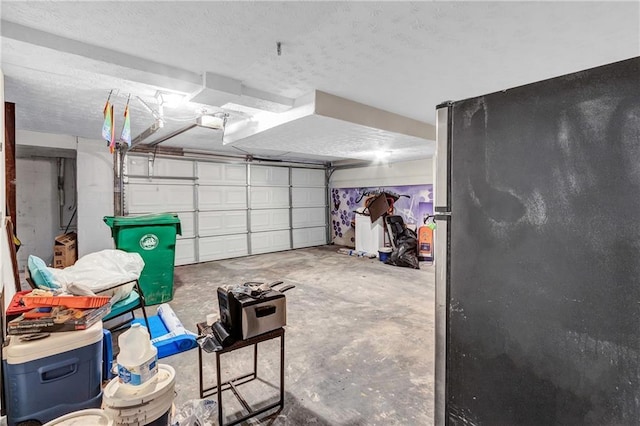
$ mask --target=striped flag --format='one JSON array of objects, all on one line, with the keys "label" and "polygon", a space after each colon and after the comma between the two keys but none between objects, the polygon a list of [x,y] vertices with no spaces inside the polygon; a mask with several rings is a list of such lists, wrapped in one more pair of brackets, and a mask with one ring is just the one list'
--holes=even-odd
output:
[{"label": "striped flag", "polygon": [[129,147],[131,146],[131,128],[129,110],[128,105],[128,101],[124,112],[124,122],[120,138],[120,141],[125,142],[126,142]]},{"label": "striped flag", "polygon": [[113,108],[108,99],[104,108],[103,114],[104,116],[104,120],[102,128],[102,135],[103,139],[110,143],[112,138],[113,116]]},{"label": "striped flag", "polygon": [[115,148],[115,121],[113,120],[114,112],[114,106],[110,104],[110,114],[109,114],[111,118],[110,129],[110,139],[109,143],[110,153],[114,154]]}]

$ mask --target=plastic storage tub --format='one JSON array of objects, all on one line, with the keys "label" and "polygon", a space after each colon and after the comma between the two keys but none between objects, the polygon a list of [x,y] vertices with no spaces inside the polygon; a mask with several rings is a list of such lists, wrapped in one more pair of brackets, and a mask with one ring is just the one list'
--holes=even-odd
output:
[{"label": "plastic storage tub", "polygon": [[393,250],[392,248],[388,247],[381,247],[378,249],[379,255],[379,260],[382,262],[386,262],[389,258]]},{"label": "plastic storage tub", "polygon": [[37,340],[25,340],[23,336],[11,336],[10,342],[3,352],[4,382],[7,407],[7,416],[9,425],[31,420],[44,423],[71,412],[84,409],[100,407],[102,401],[101,380],[102,358],[102,322],[99,321],[87,330],[53,333],[48,337]]},{"label": "plastic storage tub", "polygon": [[139,281],[145,300],[145,305],[153,305],[163,303],[172,300],[173,294],[173,274],[174,270],[176,235],[181,235],[181,226],[178,215],[166,213],[131,217],[127,216],[106,216],[102,219],[111,229],[116,248],[128,252],[140,253],[146,265],[141,274]]}]

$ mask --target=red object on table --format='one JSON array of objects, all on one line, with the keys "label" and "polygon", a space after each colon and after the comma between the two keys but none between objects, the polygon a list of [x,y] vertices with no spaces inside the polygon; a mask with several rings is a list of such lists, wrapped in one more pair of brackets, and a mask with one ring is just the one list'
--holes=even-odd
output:
[{"label": "red object on table", "polygon": [[15,318],[23,313],[28,311],[32,309],[31,307],[27,307],[22,301],[22,296],[31,293],[31,290],[27,290],[25,291],[21,291],[16,293],[13,297],[9,306],[6,311],[7,322]]}]

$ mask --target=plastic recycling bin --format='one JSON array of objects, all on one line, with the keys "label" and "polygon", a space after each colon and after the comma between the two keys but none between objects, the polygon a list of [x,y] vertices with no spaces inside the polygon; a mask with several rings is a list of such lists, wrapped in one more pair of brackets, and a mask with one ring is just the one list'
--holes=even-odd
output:
[{"label": "plastic recycling bin", "polygon": [[140,277],[139,281],[145,300],[145,305],[153,305],[163,303],[172,300],[173,294],[173,280],[175,256],[176,235],[181,235],[181,225],[177,214],[164,213],[139,216],[106,216],[102,219],[111,229],[116,248],[123,251],[139,253],[143,258],[145,265]]}]

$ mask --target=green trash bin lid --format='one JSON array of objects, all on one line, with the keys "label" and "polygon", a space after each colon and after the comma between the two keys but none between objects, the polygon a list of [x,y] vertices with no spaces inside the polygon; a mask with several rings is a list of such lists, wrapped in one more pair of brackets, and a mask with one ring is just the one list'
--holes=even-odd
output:
[{"label": "green trash bin lid", "polygon": [[176,234],[181,235],[181,223],[177,214],[169,213],[160,213],[156,214],[151,214],[139,216],[105,216],[102,220],[111,228],[152,225],[176,225]]}]

